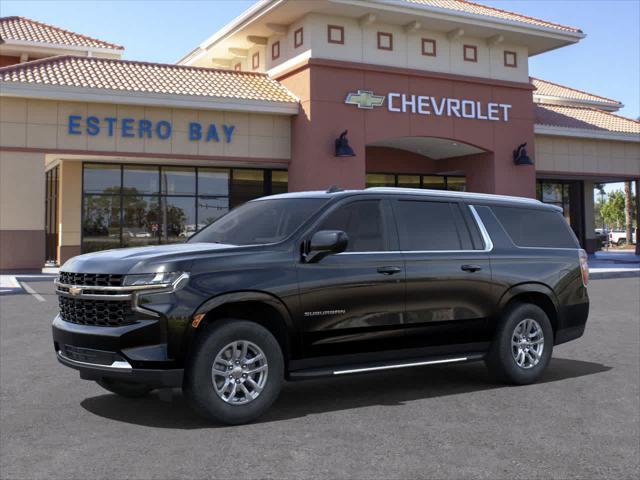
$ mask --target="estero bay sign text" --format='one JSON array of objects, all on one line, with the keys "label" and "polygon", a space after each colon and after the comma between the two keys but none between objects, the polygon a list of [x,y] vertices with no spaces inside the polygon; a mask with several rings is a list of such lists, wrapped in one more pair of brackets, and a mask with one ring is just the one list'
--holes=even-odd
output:
[{"label": "estero bay sign text", "polygon": [[[68,115],[67,132],[71,135],[87,135],[92,136],[105,135],[110,137],[117,136],[128,138],[149,138],[169,139],[175,134],[172,122],[168,120],[153,121],[148,119],[143,119],[89,116],[85,117],[80,115]],[[186,135],[190,141],[221,142],[231,143],[236,129],[235,125],[210,123],[204,124],[197,122],[188,122],[187,132],[179,132]]]}]

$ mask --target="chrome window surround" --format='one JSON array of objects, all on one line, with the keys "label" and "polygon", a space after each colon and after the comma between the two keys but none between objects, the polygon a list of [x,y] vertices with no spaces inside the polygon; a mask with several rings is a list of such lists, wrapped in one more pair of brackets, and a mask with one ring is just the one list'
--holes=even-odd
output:
[{"label": "chrome window surround", "polygon": [[401,254],[418,253],[441,254],[464,253],[487,253],[493,250],[494,246],[490,236],[485,226],[475,208],[472,204],[468,206],[477,225],[484,243],[484,248],[476,250],[465,250],[461,249],[457,250],[400,250],[378,251],[356,252],[343,252],[336,255],[354,255],[377,254]]}]

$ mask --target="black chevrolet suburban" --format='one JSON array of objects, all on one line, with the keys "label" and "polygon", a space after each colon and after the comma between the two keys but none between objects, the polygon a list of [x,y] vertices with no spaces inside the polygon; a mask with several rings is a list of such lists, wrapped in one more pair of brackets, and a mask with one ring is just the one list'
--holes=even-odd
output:
[{"label": "black chevrolet suburban", "polygon": [[212,420],[232,424],[247,423],[262,414],[276,399],[284,380],[353,374],[426,365],[483,360],[496,381],[524,385],[538,380],[551,360],[553,346],[582,336],[589,310],[587,258],[558,208],[525,198],[440,191],[385,188],[345,191],[333,188],[326,192],[289,193],[257,199],[238,207],[189,238],[185,244],[111,250],[77,256],[64,264],[55,282],[60,310],[53,323],[53,342],[58,360],[113,393],[131,397],[142,396],[156,388],[180,386],[195,409]]}]

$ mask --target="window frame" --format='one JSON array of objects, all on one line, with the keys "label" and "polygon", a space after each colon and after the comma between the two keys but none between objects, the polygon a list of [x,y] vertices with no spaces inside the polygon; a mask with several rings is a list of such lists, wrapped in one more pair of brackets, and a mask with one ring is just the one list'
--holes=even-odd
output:
[{"label": "window frame", "polygon": [[252,70],[258,70],[260,66],[260,54],[259,52],[255,52],[252,56]]},{"label": "window frame", "polygon": [[[378,50],[389,51],[393,51],[393,33],[387,32],[382,32],[378,31],[377,34],[377,46]],[[381,38],[386,36],[389,40],[389,47],[383,47],[381,44]]]},{"label": "window frame", "polygon": [[[504,62],[504,66],[510,68],[517,68],[517,52],[513,51],[509,51],[505,50],[504,53],[504,59],[503,57]],[[510,63],[507,58],[511,55],[513,58],[513,63]]]},{"label": "window frame", "polygon": [[276,60],[280,58],[281,51],[280,50],[280,42],[278,39],[277,41],[273,42],[271,46],[271,52],[272,60]]},{"label": "window frame", "polygon": [[[327,27],[327,42],[330,44],[345,45],[345,30],[343,26],[329,24]],[[333,40],[331,36],[332,31],[336,31],[340,32],[340,40]]]},{"label": "window frame", "polygon": [[[427,38],[422,38],[421,41],[421,52],[423,56],[436,57],[437,57],[437,43],[435,39]],[[433,53],[430,53],[425,50],[425,44],[429,44],[430,43],[432,45],[433,49]]]},{"label": "window frame", "polygon": [[[303,27],[301,27],[294,31],[293,39],[294,41],[294,48],[298,48],[303,45],[304,41],[304,34]],[[298,41],[299,38],[299,43]]]},{"label": "window frame", "polygon": [[[463,57],[464,61],[468,62],[477,63],[478,61],[478,47],[474,45],[464,44],[463,47]],[[468,55],[467,57],[467,51],[471,51],[473,52],[473,56],[469,57]]]}]

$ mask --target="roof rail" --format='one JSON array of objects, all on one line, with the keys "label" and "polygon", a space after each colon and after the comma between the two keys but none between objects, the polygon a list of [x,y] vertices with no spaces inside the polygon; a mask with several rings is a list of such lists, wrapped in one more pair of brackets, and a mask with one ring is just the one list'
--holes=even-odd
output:
[{"label": "roof rail", "polygon": [[367,191],[379,192],[415,194],[427,194],[433,196],[459,197],[460,198],[481,200],[494,201],[506,201],[523,203],[535,205],[545,205],[540,200],[528,198],[503,195],[465,192],[424,189],[389,187],[368,187]]}]

